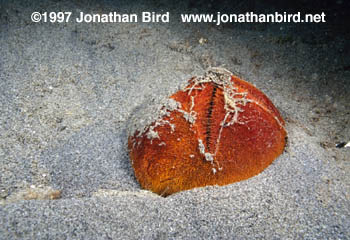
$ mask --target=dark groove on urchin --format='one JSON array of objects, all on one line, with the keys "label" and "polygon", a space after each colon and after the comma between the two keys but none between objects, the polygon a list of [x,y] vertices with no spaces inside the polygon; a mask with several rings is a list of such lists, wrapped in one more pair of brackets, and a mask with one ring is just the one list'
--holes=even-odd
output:
[{"label": "dark groove on urchin", "polygon": [[212,114],[213,109],[214,105],[214,98],[216,97],[216,93],[218,86],[215,84],[213,88],[213,89],[211,97],[209,104],[209,106],[207,114],[206,134],[206,140],[208,152],[210,152],[210,144],[211,136]]}]

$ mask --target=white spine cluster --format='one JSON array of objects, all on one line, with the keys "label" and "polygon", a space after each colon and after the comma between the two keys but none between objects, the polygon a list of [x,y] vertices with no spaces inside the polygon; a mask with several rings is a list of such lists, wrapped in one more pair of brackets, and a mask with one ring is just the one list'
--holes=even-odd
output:
[{"label": "white spine cluster", "polygon": [[[224,127],[230,126],[236,123],[243,124],[238,119],[239,113],[243,111],[241,107],[253,101],[247,98],[247,92],[242,93],[238,92],[236,88],[231,80],[233,74],[229,71],[223,68],[209,68],[204,76],[197,77],[192,79],[193,84],[189,87],[184,90],[188,91],[188,95],[191,95],[192,91],[198,90],[200,91],[205,89],[204,83],[214,83],[219,88],[223,90],[224,98],[225,105],[224,106],[226,113],[224,118],[220,124],[220,128],[218,137],[216,142],[216,146],[214,154],[205,152],[205,147],[202,140],[198,138],[199,146],[199,150],[201,154],[205,156],[205,159],[213,164],[217,153],[222,131]],[[194,105],[195,99],[196,95],[191,97],[192,104],[191,107],[191,112]],[[216,174],[216,169],[214,168],[213,173]],[[219,171],[223,169],[219,167]],[[217,162],[215,163],[219,166]]]}]

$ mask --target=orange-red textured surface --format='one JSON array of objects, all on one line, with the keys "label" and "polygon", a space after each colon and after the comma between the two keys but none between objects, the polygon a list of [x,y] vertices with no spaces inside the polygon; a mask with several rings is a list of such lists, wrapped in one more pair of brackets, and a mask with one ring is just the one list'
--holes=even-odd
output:
[{"label": "orange-red textured surface", "polygon": [[147,189],[164,196],[183,190],[210,185],[224,185],[249,178],[261,172],[277,157],[282,153],[285,145],[286,132],[284,128],[284,122],[279,112],[268,98],[259,90],[252,85],[234,76],[229,76],[228,80],[222,80],[226,76],[219,73],[212,72],[210,76],[205,78],[194,78],[189,81],[188,87],[174,94],[170,97],[180,103],[180,108],[169,112],[168,116],[164,116],[149,126],[156,134],[151,137],[147,134],[148,128],[144,133],[137,132],[129,138],[129,151],[136,177],[143,188]]}]

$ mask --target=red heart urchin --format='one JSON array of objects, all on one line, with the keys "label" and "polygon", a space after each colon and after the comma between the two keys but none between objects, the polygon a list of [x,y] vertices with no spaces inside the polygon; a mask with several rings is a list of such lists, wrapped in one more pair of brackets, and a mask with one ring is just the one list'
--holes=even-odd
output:
[{"label": "red heart urchin", "polygon": [[150,123],[141,123],[131,134],[128,141],[129,152],[136,177],[143,188],[150,190],[161,195],[169,195],[176,192],[197,187],[212,185],[224,185],[249,178],[261,172],[277,157],[282,153],[285,145],[286,133],[284,126],[284,121],[276,108],[265,94],[252,85],[234,76],[227,70],[220,68],[210,68],[204,76],[191,78],[187,87],[172,95],[159,111],[156,118]]}]

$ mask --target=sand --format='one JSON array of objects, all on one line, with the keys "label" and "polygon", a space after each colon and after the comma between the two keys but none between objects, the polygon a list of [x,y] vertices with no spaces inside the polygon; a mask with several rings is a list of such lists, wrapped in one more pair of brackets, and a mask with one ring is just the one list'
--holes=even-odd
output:
[{"label": "sand", "polygon": [[[0,239],[253,239],[350,239],[350,148],[335,148],[337,143],[350,141],[350,71],[349,36],[340,25],[336,29],[331,21],[325,24],[228,24],[219,26],[207,23],[190,24],[180,23],[179,14],[187,12],[231,10],[224,5],[187,3],[167,4],[154,1],[148,3],[124,1],[113,2],[25,1],[1,1],[0,9]],[[288,135],[288,144],[284,153],[260,174],[247,180],[222,187],[216,186],[195,189],[178,193],[165,198],[141,189],[134,176],[127,150],[128,122],[140,109],[169,95],[185,84],[191,76],[202,75],[209,66],[223,66],[266,93],[285,118]],[[139,13],[143,11],[170,12],[170,23],[33,23],[29,16],[35,11],[109,12]],[[254,9],[263,13],[277,9],[257,2]],[[249,6],[241,4],[231,11],[245,11]]]}]

